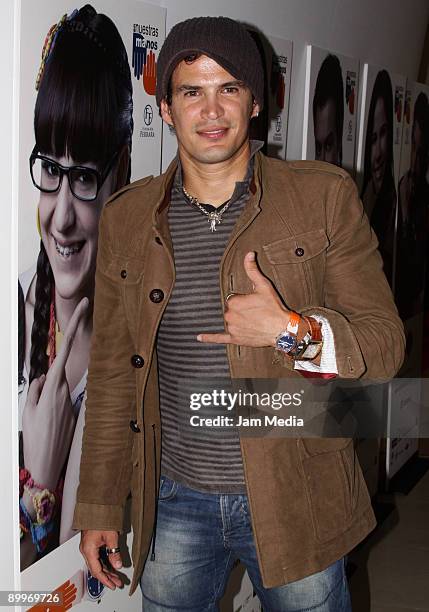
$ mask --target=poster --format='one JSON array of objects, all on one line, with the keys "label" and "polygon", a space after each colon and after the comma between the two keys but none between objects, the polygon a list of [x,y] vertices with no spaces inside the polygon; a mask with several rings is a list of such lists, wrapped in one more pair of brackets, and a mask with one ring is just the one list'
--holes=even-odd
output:
[{"label": "poster", "polygon": [[319,160],[331,163],[343,168],[354,176],[356,130],[356,121],[358,94],[359,61],[315,46],[307,45],[302,152],[302,159]]},{"label": "poster", "polygon": [[356,166],[359,191],[366,212],[379,241],[379,249],[383,258],[385,275],[393,288],[394,252],[397,203],[397,193],[399,177],[406,78],[376,66],[366,64],[363,66],[360,90],[360,115]]},{"label": "poster", "polygon": [[[165,10],[136,0],[96,0],[90,5],[75,5],[66,0],[22,0],[20,13],[19,112],[18,262],[19,270],[19,387],[21,586],[23,590],[53,590],[61,586],[73,605],[88,606],[88,601],[103,602],[102,609],[132,610],[126,590],[104,593],[104,588],[88,574],[78,549],[80,538],[71,528],[78,478],[85,405],[86,376],[92,325],[91,319],[98,234],[98,222],[105,200],[128,181],[159,172],[162,129],[155,102],[156,62],[165,34]],[[65,334],[74,331],[72,344],[63,342]],[[138,592],[133,600],[136,610],[140,608]]]},{"label": "poster", "polygon": [[428,172],[429,138],[429,86],[408,82],[405,99],[405,113],[403,143],[401,154],[398,194],[397,260],[395,286],[395,296],[401,318],[405,321],[422,314],[423,308],[424,281],[427,250],[428,212],[429,191]]},{"label": "poster", "polygon": [[251,137],[265,141],[264,152],[270,157],[274,157],[285,160],[286,156],[289,103],[290,96],[291,71],[293,43],[288,40],[270,36],[266,37],[257,32],[250,31],[258,47],[264,62],[265,76],[265,93],[264,108],[257,119],[253,119],[251,123]]},{"label": "poster", "polygon": [[405,94],[403,139],[401,153],[398,193],[398,204],[396,248],[395,298],[399,313],[404,323],[406,338],[406,356],[399,375],[405,379],[398,391],[392,395],[392,408],[395,418],[400,419],[404,437],[390,439],[388,449],[390,462],[389,471],[391,477],[418,448],[419,420],[422,392],[420,379],[422,375],[423,335],[425,280],[427,274],[429,214],[428,206],[429,195],[429,86],[408,81]]}]

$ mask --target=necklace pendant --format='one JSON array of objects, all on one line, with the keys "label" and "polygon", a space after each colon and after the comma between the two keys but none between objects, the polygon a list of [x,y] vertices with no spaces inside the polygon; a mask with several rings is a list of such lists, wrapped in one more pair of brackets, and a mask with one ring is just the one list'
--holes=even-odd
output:
[{"label": "necklace pendant", "polygon": [[215,217],[211,217],[209,220],[210,224],[210,228],[211,232],[215,232],[216,230],[216,219]]}]

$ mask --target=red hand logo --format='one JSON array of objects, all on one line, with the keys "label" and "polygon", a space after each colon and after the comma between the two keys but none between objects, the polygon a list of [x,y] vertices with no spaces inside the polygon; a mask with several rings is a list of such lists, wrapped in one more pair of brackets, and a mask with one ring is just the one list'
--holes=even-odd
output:
[{"label": "red hand logo", "polygon": [[156,80],[157,68],[156,70],[157,63],[155,59],[155,54],[151,50],[147,56],[145,65],[143,71],[143,83],[144,89],[148,95],[155,95],[156,87]]},{"label": "red hand logo", "polygon": [[58,594],[62,602],[61,604],[47,603],[38,604],[30,608],[30,612],[65,612],[71,608],[76,597],[77,590],[76,585],[68,580],[55,590],[52,595]]}]

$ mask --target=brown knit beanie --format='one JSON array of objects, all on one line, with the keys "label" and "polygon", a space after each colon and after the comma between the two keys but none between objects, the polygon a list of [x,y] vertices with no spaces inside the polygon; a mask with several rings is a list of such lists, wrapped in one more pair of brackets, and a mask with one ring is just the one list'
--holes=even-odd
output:
[{"label": "brown knit beanie", "polygon": [[242,24],[232,19],[224,17],[197,17],[186,20],[175,25],[168,34],[160,51],[157,64],[156,100],[158,105],[167,95],[168,86],[172,73],[179,62],[192,53],[199,52],[212,58],[235,78],[244,82],[250,89],[262,111],[264,100],[264,74],[261,57],[255,42]]}]

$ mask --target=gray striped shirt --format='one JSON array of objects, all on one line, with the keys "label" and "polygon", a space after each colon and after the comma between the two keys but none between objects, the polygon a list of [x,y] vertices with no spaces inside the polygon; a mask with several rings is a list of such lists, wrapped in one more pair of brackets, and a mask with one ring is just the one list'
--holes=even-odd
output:
[{"label": "gray striped shirt", "polygon": [[[194,489],[216,493],[246,493],[238,430],[234,427],[218,429],[214,427],[200,428],[191,426],[189,420],[193,413],[190,409],[190,384],[201,383],[203,392],[210,392],[210,378],[229,380],[230,374],[225,345],[200,343],[195,339],[198,333],[216,333],[225,331],[219,283],[219,271],[221,259],[233,229],[248,200],[249,185],[253,171],[253,155],[264,143],[251,141],[251,156],[245,180],[237,183],[228,208],[222,216],[222,221],[212,234],[207,217],[183,195],[180,163],[173,183],[168,218],[174,253],[176,276],[174,288],[160,325],[157,342],[162,432],[161,470],[163,474]],[[217,409],[216,414],[227,414],[223,409]],[[209,210],[214,210],[211,206],[203,205]]]}]

